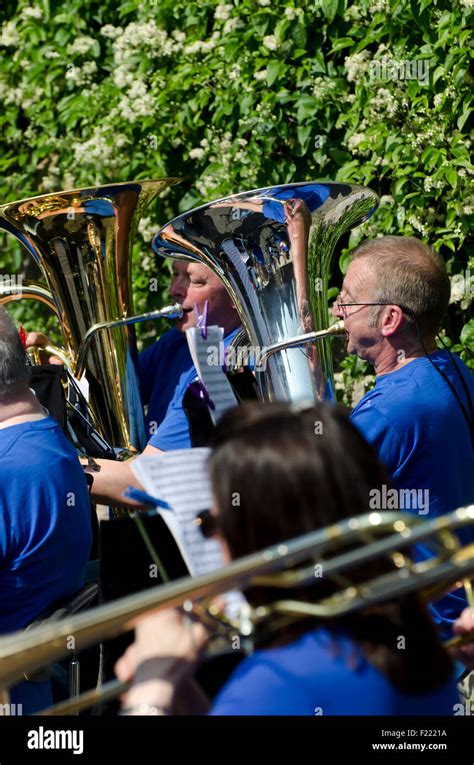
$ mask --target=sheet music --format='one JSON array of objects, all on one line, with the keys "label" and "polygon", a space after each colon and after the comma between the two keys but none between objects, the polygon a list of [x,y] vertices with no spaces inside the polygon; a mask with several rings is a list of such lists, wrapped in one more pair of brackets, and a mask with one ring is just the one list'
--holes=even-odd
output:
[{"label": "sheet music", "polygon": [[171,510],[158,508],[158,512],[163,518],[174,537],[192,576],[215,570],[224,564],[220,545],[214,539],[206,540],[194,522],[196,515],[206,509],[210,509],[212,500],[210,482],[207,477],[207,460],[210,454],[210,448],[196,448],[165,452],[155,456],[141,455],[129,463],[134,474],[149,495],[165,501],[171,506]]},{"label": "sheet music", "polygon": [[194,327],[186,331],[188,344],[193,361],[199,377],[216,409],[209,408],[209,413],[215,425],[226,411],[238,404],[237,400],[230,384],[222,368],[224,361],[224,346],[223,329],[216,326],[207,327],[207,336],[205,340],[199,328]]}]

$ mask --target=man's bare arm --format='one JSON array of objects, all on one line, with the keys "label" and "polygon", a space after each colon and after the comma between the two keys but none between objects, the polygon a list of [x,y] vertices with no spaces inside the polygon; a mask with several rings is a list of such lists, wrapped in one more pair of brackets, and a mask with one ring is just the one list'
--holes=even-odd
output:
[{"label": "man's bare arm", "polygon": [[[110,504],[116,506],[134,508],[141,507],[140,503],[134,501],[123,497],[123,493],[129,486],[139,489],[143,491],[143,486],[139,483],[131,469],[130,464],[135,458],[123,462],[101,459],[94,459],[95,463],[101,467],[100,471],[92,473],[94,480],[91,491],[92,496],[95,501],[105,504]],[[143,454],[150,455],[157,455],[162,451],[150,445],[145,448]],[[81,457],[81,463],[87,466],[87,461]]]}]

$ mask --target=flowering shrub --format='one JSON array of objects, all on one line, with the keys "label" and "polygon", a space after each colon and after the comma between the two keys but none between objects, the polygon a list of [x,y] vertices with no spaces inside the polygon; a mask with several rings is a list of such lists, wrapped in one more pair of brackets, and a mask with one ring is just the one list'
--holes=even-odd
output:
[{"label": "flowering shrub", "polygon": [[[452,281],[452,303],[445,327],[446,340],[474,367],[474,320],[467,321],[474,293],[474,260],[467,247],[468,218],[473,210],[468,130],[472,85],[468,70],[473,0],[282,0],[235,0],[231,2],[176,0],[71,0],[50,4],[49,0],[7,2],[2,10],[0,92],[2,103],[1,199],[6,201],[61,189],[146,177],[180,176],[184,183],[168,190],[146,214],[134,255],[135,309],[146,310],[166,299],[167,265],[159,266],[163,294],[148,292],[149,279],[157,270],[148,244],[156,228],[181,211],[220,196],[265,185],[323,178],[369,185],[382,197],[379,211],[346,241],[331,279],[335,295],[348,261],[348,250],[364,237],[386,234],[416,235],[431,243],[445,258]],[[338,382],[350,399],[354,383],[360,389],[369,372],[363,363],[351,357],[340,364]],[[2,237],[0,272],[33,271],[15,241]],[[26,302],[15,305],[16,316],[26,324],[51,328],[51,322],[38,317],[39,306]],[[145,343],[155,336],[156,327],[139,328]]]}]

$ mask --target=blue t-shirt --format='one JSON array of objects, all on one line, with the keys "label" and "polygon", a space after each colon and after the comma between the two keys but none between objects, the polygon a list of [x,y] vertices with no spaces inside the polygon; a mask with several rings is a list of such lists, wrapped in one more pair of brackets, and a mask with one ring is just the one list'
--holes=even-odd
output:
[{"label": "blue t-shirt", "polygon": [[[171,368],[171,375],[172,381],[167,383],[166,389],[169,395],[171,384],[175,384],[171,400],[164,416],[159,421],[150,401],[148,416],[149,423],[155,421],[160,423],[148,441],[149,445],[164,451],[183,449],[192,447],[188,420],[183,405],[183,398],[189,386],[198,376],[188,350],[189,364],[184,368],[176,383],[176,377],[179,366],[183,367],[186,359],[178,342],[172,338],[165,348],[166,354],[179,353],[178,362]],[[165,360],[163,356],[159,356],[162,371],[155,369],[156,378],[153,383],[152,390],[159,386],[162,373],[166,374]],[[240,329],[236,328],[223,339],[225,349]],[[153,369],[149,364],[148,369],[149,376],[153,375]],[[165,404],[163,395],[160,399],[160,405]],[[184,335],[184,341],[188,349],[186,337]],[[171,333],[167,332],[163,339]],[[155,345],[160,345],[161,341]]]},{"label": "blue t-shirt", "polygon": [[156,432],[158,427],[164,419],[170,403],[173,397],[182,373],[190,369],[193,365],[185,333],[180,332],[174,327],[165,333],[158,341],[143,351],[139,356],[139,377],[143,404],[148,406],[148,410],[145,420],[146,425],[147,439]]},{"label": "blue t-shirt", "polygon": [[[416,490],[403,501],[405,510],[418,514],[422,518],[431,519],[454,510],[461,506],[474,502],[474,453],[468,426],[457,401],[447,384],[425,356],[410,362],[397,371],[378,377],[374,388],[365,395],[351,413],[351,419],[369,443],[373,445],[382,461],[386,466],[396,489]],[[431,361],[447,375],[468,413],[469,409],[466,393],[448,353],[442,349],[430,355]],[[451,594],[439,601],[433,612],[436,621],[444,620],[446,626],[455,619],[466,605],[464,598],[458,594]],[[474,402],[474,377],[459,358],[454,358]],[[458,533],[463,543],[474,542],[474,528],[468,527]],[[420,549],[425,557],[430,554],[420,544]]]},{"label": "blue t-shirt", "polygon": [[[0,430],[0,634],[23,629],[46,609],[80,590],[84,582],[83,575],[92,540],[89,496],[83,470],[79,463],[75,450],[65,437],[58,423],[49,417],[41,420],[18,424]],[[27,714],[49,705],[51,701],[49,683],[22,683],[11,690],[11,703],[23,703],[23,714]]]},{"label": "blue t-shirt", "polygon": [[65,437],[58,423],[48,416],[41,420],[14,425],[0,430],[0,634],[24,628],[42,612],[56,601],[78,592],[83,585],[83,574],[90,550],[92,538],[89,496],[83,470],[74,449]]},{"label": "blue t-shirt", "polygon": [[210,715],[313,715],[452,715],[459,699],[454,678],[436,690],[421,694],[411,695],[396,689],[385,676],[365,660],[356,644],[345,637],[334,638],[323,628],[305,634],[291,644],[281,647],[258,651],[243,660],[215,700]]}]

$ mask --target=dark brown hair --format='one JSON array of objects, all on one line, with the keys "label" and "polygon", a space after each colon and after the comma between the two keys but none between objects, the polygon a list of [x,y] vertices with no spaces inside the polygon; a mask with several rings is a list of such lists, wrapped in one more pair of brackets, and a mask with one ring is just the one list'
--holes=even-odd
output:
[{"label": "dark brown hair", "polygon": [[[286,404],[246,404],[227,413],[219,423],[215,436],[213,453],[210,459],[210,473],[219,516],[219,526],[234,559],[369,511],[370,491],[390,482],[374,451],[351,423],[344,408],[325,402],[299,411]],[[327,627],[338,630],[343,626],[362,647],[367,659],[390,679],[394,685],[408,692],[424,692],[445,682],[451,674],[451,662],[439,643],[434,626],[416,596],[412,595],[341,618]],[[310,588],[290,592],[266,588],[252,588],[245,593],[253,606],[288,597],[303,600],[319,597],[328,586],[334,589],[334,585],[321,581]],[[316,627],[317,621],[310,619],[299,623],[298,630],[286,629],[282,642],[289,642],[302,632]],[[370,574],[386,573],[387,563],[370,563]],[[405,638],[405,649],[399,649],[400,636]]]}]

